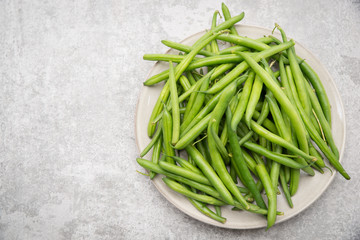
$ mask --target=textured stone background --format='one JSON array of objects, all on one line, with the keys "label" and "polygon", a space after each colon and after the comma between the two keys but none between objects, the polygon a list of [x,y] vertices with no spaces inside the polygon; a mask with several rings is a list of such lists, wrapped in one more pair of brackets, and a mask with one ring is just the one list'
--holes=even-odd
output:
[{"label": "textured stone background", "polygon": [[207,225],[192,219],[167,202],[149,181],[134,170],[141,170],[134,160],[138,155],[134,137],[134,120],[136,103],[144,79],[153,63],[141,60],[144,53],[163,53],[167,48],[160,44],[161,39],[178,40],[209,27],[211,15],[215,9],[220,9],[220,1],[192,1],[188,0],[148,1],[100,1],[94,0],[72,1],[11,1],[1,0],[0,5],[0,220],[0,239],[261,239],[360,239],[359,175],[360,167],[360,124],[359,89],[360,49],[358,43],[360,36],[360,0],[340,1],[278,1],[226,1],[232,12],[246,11],[246,16],[243,23],[271,28],[276,21],[294,38],[313,52],[323,63],[332,75],[341,94],[345,108],[347,121],[347,141],[343,164],[353,178],[347,182],[338,174],[329,188],[311,207],[292,219],[276,226],[267,232],[263,229],[242,231],[221,229]]}]

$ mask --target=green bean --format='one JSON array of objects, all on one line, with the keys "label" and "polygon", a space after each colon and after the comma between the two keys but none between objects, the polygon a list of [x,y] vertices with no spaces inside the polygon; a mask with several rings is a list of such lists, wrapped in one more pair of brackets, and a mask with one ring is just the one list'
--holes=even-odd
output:
[{"label": "green bean", "polygon": [[215,131],[216,131],[214,125],[215,122],[211,121],[209,124],[209,132],[215,143],[218,151],[219,151],[223,159],[225,164],[228,165],[230,162],[229,155],[225,147],[222,142],[218,136]]},{"label": "green bean", "polygon": [[185,133],[182,134],[180,139],[174,147],[174,148],[179,150],[184,148],[200,135],[206,128],[211,118],[211,113],[209,113],[190,129]]},{"label": "green bean", "polygon": [[[277,187],[279,179],[280,169],[281,165],[275,161],[273,161],[271,165],[270,174],[270,178],[273,185],[276,190],[277,188]],[[282,152],[282,148],[278,145],[276,145],[274,149],[275,150],[274,153],[280,153]]]},{"label": "green bean", "polygon": [[172,117],[173,121],[172,128],[172,144],[176,144],[179,139],[180,133],[180,120],[179,101],[176,87],[175,72],[174,67],[172,62],[170,60],[169,64],[169,68],[170,72],[169,77],[169,82],[170,94],[172,106]]},{"label": "green bean", "polygon": [[229,167],[230,169],[229,174],[230,172],[230,175],[234,183],[236,184],[238,183],[237,179],[237,175],[234,164],[232,163],[234,162],[231,162]]},{"label": "green bean", "polygon": [[249,190],[245,187],[237,186],[239,190],[242,194],[248,194],[249,192]]},{"label": "green bean", "polygon": [[[265,216],[268,215],[268,210],[261,208],[256,205],[249,203],[248,203],[250,207],[247,211],[254,213],[260,214]],[[241,205],[239,202],[235,201],[235,207],[231,210],[245,210]],[[276,215],[284,215],[284,213],[283,212],[275,211]]]},{"label": "green bean", "polygon": [[[163,136],[164,146],[165,152],[167,156],[175,156],[175,152],[173,147],[172,146],[171,142],[173,125],[172,121],[172,117],[170,113],[164,107],[163,122],[163,126],[162,130]],[[170,163],[174,164],[174,160],[172,158],[168,157],[165,159]]]},{"label": "green bean", "polygon": [[313,156],[310,156],[310,155],[297,148],[291,143],[288,142],[282,138],[277,135],[272,133],[261,126],[254,121],[252,119],[251,124],[251,129],[256,133],[262,136],[271,142],[272,142],[279,145],[304,158],[310,160],[314,161],[317,159]]},{"label": "green bean", "polygon": [[250,121],[255,110],[256,105],[258,102],[259,101],[263,85],[263,82],[260,76],[256,75],[255,78],[252,88],[251,93],[249,97],[248,103],[246,109],[245,116],[245,120],[246,124],[250,127]]},{"label": "green bean", "polygon": [[[211,117],[211,112],[207,115],[205,115],[208,110],[210,109],[205,107],[195,118],[184,131],[181,135],[180,139],[176,145],[175,144],[175,149],[182,149],[188,144],[194,140],[206,127]],[[242,81],[242,77],[240,77],[236,83],[237,84]],[[218,96],[220,100],[222,94]],[[196,122],[193,121],[197,118]],[[198,116],[202,114],[202,117]],[[224,91],[226,90],[225,88]]]},{"label": "green bean", "polygon": [[242,155],[243,153],[244,159],[245,161],[247,166],[252,173],[258,178],[257,173],[255,168],[257,163],[256,162],[244,149],[241,149]]},{"label": "green bean", "polygon": [[[220,216],[216,213],[216,214],[212,211],[203,203],[194,199],[188,197],[188,199],[196,209],[197,209],[205,215],[213,219],[222,223],[225,223],[227,219]],[[215,206],[215,209],[220,209],[219,206]]]},{"label": "green bean", "polygon": [[285,166],[284,167],[284,171],[286,183],[289,183],[290,179],[290,168]]},{"label": "green bean", "polygon": [[277,196],[274,188],[271,182],[270,176],[269,176],[267,171],[265,165],[259,163],[256,167],[260,180],[262,183],[265,189],[268,200],[268,204],[267,225],[267,229],[268,229],[275,223],[277,214],[276,215],[277,201]]},{"label": "green bean", "polygon": [[280,135],[284,140],[290,143],[291,143],[291,134],[286,127],[283,117],[278,105],[277,105],[276,101],[273,96],[265,95],[265,99],[266,98],[268,103],[269,103],[270,108],[275,124]]},{"label": "green bean", "polygon": [[329,101],[325,91],[324,87],[315,71],[304,61],[300,64],[301,69],[311,83],[315,90],[316,90],[316,94],[321,106],[323,112],[331,128],[331,109]]},{"label": "green bean", "polygon": [[188,91],[191,87],[192,85],[187,78],[183,75],[181,77],[180,75],[179,81],[184,90],[184,91]]},{"label": "green bean", "polygon": [[[216,40],[212,40],[214,41],[211,41],[210,45],[212,52],[216,53],[217,55],[219,52],[219,47]],[[211,29],[214,29],[216,27],[217,15],[220,14],[219,11],[216,10],[213,15]]]},{"label": "green bean", "polygon": [[[219,54],[221,55],[232,54],[238,52],[248,51],[249,49],[249,48],[244,46],[240,46],[236,45],[236,46],[229,47],[220,51]],[[265,44],[269,44],[269,43],[273,42],[273,39],[269,37],[262,37],[264,38],[259,38],[254,41],[260,42]]]},{"label": "green bean", "polygon": [[[271,132],[275,134],[277,134],[277,130],[275,125],[272,121],[267,118],[266,117],[262,124],[263,126]],[[253,117],[254,120],[259,120],[261,116],[259,112],[255,111]]]},{"label": "green bean", "polygon": [[318,134],[322,136],[323,140],[326,141],[320,122],[319,122],[316,114],[313,110],[309,117],[311,122]]},{"label": "green bean", "polygon": [[[260,115],[256,115],[258,114],[255,110],[255,114],[257,117],[257,123],[261,126],[266,119],[268,115],[270,110],[269,105],[267,101],[264,101],[264,104],[262,106],[262,110]],[[246,142],[251,138],[254,133],[252,130],[248,133],[239,141],[239,145],[242,146],[244,142]]]},{"label": "green bean", "polygon": [[245,82],[241,97],[234,113],[231,124],[231,127],[234,131],[237,127],[237,126],[241,120],[246,108],[252,89],[253,81],[254,83],[255,74],[254,72],[250,72],[246,81]]},{"label": "green bean", "polygon": [[[242,92],[238,92],[231,100],[229,104],[230,109],[232,113],[236,110],[235,109],[239,102],[242,95]],[[228,141],[228,136],[227,125],[226,123],[223,127],[222,132],[220,137],[221,141],[224,146],[226,145]]]},{"label": "green bean", "polygon": [[289,188],[291,197],[292,196],[294,196],[297,191],[299,185],[300,175],[300,171],[298,170],[295,171],[295,169],[291,169],[290,182],[290,186]]},{"label": "green bean", "polygon": [[[178,181],[182,182],[216,198],[220,200],[224,200],[226,202],[221,194],[220,194],[219,190],[215,190],[213,187],[202,184],[174,174],[165,171],[159,167],[159,165],[153,163],[147,160],[143,159],[137,158],[137,162],[143,167],[147,169],[151,170],[155,172],[166,176]],[[261,208],[255,205],[251,204],[249,204],[250,208],[248,211],[264,215],[267,215],[267,210]],[[227,202],[229,204],[235,206],[240,209],[245,210],[241,204],[237,201],[232,200],[232,202]],[[210,171],[214,172],[214,178],[218,177],[209,164],[208,166]],[[220,179],[218,179],[220,185],[223,184]],[[198,151],[193,147],[187,147],[189,148],[193,148],[193,150]],[[278,215],[282,215],[282,213],[278,211]],[[228,191],[225,187],[224,185],[223,188],[226,191]],[[200,162],[206,163],[206,161],[204,160]],[[228,196],[232,198],[230,192]],[[195,154],[199,154],[201,157],[200,153]],[[190,151],[193,153],[195,152]],[[199,160],[199,158],[196,159]]]},{"label": "green bean", "polygon": [[203,82],[203,83],[200,88],[200,92],[197,93],[196,97],[193,102],[192,107],[189,108],[188,112],[185,112],[184,116],[184,120],[181,125],[180,128],[180,132],[183,132],[184,126],[187,126],[194,118],[199,112],[202,107],[203,104],[205,99],[205,93],[201,93],[207,90],[209,86],[209,82],[210,76],[208,76]]},{"label": "green bean", "polygon": [[321,155],[315,148],[311,143],[309,146],[309,150],[311,154],[317,158],[317,161],[315,163],[318,167],[322,168],[326,166],[325,165]]},{"label": "green bean", "polygon": [[[166,40],[162,40],[161,42],[165,45],[171,48],[185,52],[186,53],[190,53],[193,48],[193,47],[178,43]],[[215,53],[209,51],[203,50],[201,50],[197,53],[200,55],[202,55],[208,57],[216,55]]]},{"label": "green bean", "polygon": [[[334,154],[328,147],[321,137],[320,137],[311,123],[303,108],[302,107],[296,92],[293,82],[289,81],[292,92],[294,96],[295,102],[298,109],[305,125],[311,137],[321,150],[327,158],[332,165],[345,179],[350,180],[350,176],[348,174],[342,166]],[[286,68],[287,71],[291,71],[291,69],[287,67]]]},{"label": "green bean", "polygon": [[208,151],[207,147],[204,146],[207,146],[207,143],[205,143],[206,138],[204,141],[197,141],[196,145],[198,150],[206,161],[208,161],[210,164],[211,166],[211,160],[210,153]]},{"label": "green bean", "polygon": [[[305,80],[301,70],[298,62],[296,58],[295,49],[296,48],[292,47],[287,50],[288,60],[289,58],[290,67],[292,71],[296,86],[299,97],[301,101],[301,103],[307,115],[310,116],[311,112],[311,106],[310,101],[305,85]],[[286,35],[282,28],[278,25],[275,26],[280,30],[283,39],[283,43],[287,41]]]},{"label": "green bean", "polygon": [[[218,82],[211,87],[207,92],[210,94],[214,94],[218,92],[224,88],[238,76],[242,73],[247,69],[249,68],[249,65],[244,61],[239,64]],[[277,45],[261,52],[253,54],[252,56],[255,60],[256,61],[260,61],[262,57],[263,58],[267,58],[292,46],[295,44],[293,40],[288,42],[280,45]],[[239,54],[240,52],[236,53]]]},{"label": "green bean", "polygon": [[197,189],[214,197],[220,199],[220,194],[212,187],[208,185],[203,184],[185,177],[166,171],[159,166],[159,165],[145,159],[137,158],[137,160],[138,164],[144,168],[154,172],[171,178],[175,180],[186,184]]},{"label": "green bean", "polygon": [[257,144],[249,142],[245,142],[243,146],[248,149],[259,154],[279,163],[283,165],[287,166],[291,168],[299,169],[303,169],[305,166],[287,157],[276,154],[275,154],[267,149]]},{"label": "green bean", "polygon": [[186,148],[187,153],[190,155],[196,164],[201,170],[214,187],[219,193],[224,201],[231,205],[234,205],[234,201],[231,194],[230,193],[214,170],[197,149],[190,144]]},{"label": "green bean", "polygon": [[180,164],[181,167],[189,170],[200,175],[204,175],[203,174],[198,168],[193,165],[188,161],[180,157],[175,156],[171,156],[171,158],[175,160],[176,162]]},{"label": "green bean", "polygon": [[306,155],[309,151],[308,146],[308,142],[306,136],[306,131],[302,124],[301,119],[294,107],[279,86],[275,83],[271,77],[260,65],[256,63],[256,61],[249,56],[243,53],[238,53],[244,57],[245,61],[249,63],[251,67],[255,72],[257,74],[261,77],[268,89],[273,92],[274,96],[282,107],[286,113],[289,117],[293,125],[298,126],[295,128],[299,143],[300,148]]},{"label": "green bean", "polygon": [[171,173],[190,179],[194,181],[208,185],[212,186],[211,185],[211,184],[207,178],[202,174],[199,174],[192,171],[178,166],[174,164],[169,163],[164,161],[160,161],[159,164],[160,167],[164,170]]},{"label": "green bean", "polygon": [[162,126],[163,124],[161,120],[158,125],[157,130],[154,135],[151,141],[150,142],[140,154],[140,157],[142,157],[146,155],[154,145],[161,135],[162,133]]},{"label": "green bean", "polygon": [[[183,73],[195,56],[198,51],[207,43],[214,39],[216,35],[220,34],[221,33],[217,33],[214,35],[207,33],[202,37],[194,44],[194,48],[176,67],[174,75],[175,83],[179,78],[182,73]],[[160,113],[162,109],[162,103],[166,101],[170,93],[170,91],[169,80],[164,86],[156,103],[151,115],[148,126],[148,136],[150,137],[152,136],[154,131],[155,131],[155,126],[153,123],[155,119]]]},{"label": "green bean", "polygon": [[[193,91],[190,95],[190,96],[186,104],[186,110],[184,114],[183,119],[184,121],[188,116],[190,111],[194,105],[195,100],[196,100],[198,93],[197,91]],[[207,82],[209,81],[205,81],[203,82]],[[199,87],[201,88],[201,87],[203,84]]]},{"label": "green bean", "polygon": [[[143,60],[152,61],[172,61],[178,63],[182,61],[185,57],[184,55],[180,55],[166,54],[144,54],[143,56]],[[196,59],[195,57],[194,59]]]},{"label": "green bean", "polygon": [[265,44],[250,38],[246,37],[239,36],[231,34],[222,34],[217,36],[217,39],[232,43],[242,46],[248,47],[255,50],[262,51],[271,48],[271,47]]},{"label": "green bean", "polygon": [[[160,157],[162,145],[162,137],[160,136],[154,145],[152,156],[152,161],[153,163],[158,164]],[[150,179],[153,179],[155,177],[156,173],[151,171],[150,172]]]},{"label": "green bean", "polygon": [[[261,181],[257,181],[256,183],[256,187],[259,192],[261,193],[263,190],[264,189],[262,184]],[[244,196],[246,199],[251,198],[249,199],[253,198],[253,194],[249,192],[249,193]],[[257,172],[255,171],[256,172],[256,176],[257,176]],[[256,163],[255,166],[256,168]]]},{"label": "green bean", "polygon": [[283,166],[280,170],[280,183],[284,193],[286,199],[290,207],[293,208],[293,205],[291,197],[287,183],[285,175],[285,172]]},{"label": "green bean", "polygon": [[[229,10],[227,6],[223,3],[222,4],[222,9],[223,15],[226,21],[227,20],[231,18],[231,15]],[[229,28],[231,33],[237,35],[238,35],[238,33],[235,27],[233,26],[232,26]]]},{"label": "green bean", "polygon": [[189,190],[180,184],[170,179],[165,177],[166,178],[162,178],[166,185],[172,189],[173,190],[183,195],[199,201],[202,202],[209,204],[221,206],[226,205],[226,203],[212,197],[204,195],[194,193]]},{"label": "green bean", "polygon": [[[208,133],[208,144],[212,161],[212,165],[225,185],[238,201],[242,204],[245,209],[249,209],[249,206],[246,201],[241,194],[232,180],[227,170],[219,152],[216,147],[215,139],[211,137],[210,124],[207,131]],[[222,93],[218,103],[211,114],[211,119],[214,123],[215,133],[217,133],[219,127],[219,123],[222,117],[223,116],[232,96],[235,94],[237,84],[234,82],[228,86]]]},{"label": "green bean", "polygon": [[[316,91],[316,94],[321,105],[324,114],[330,126],[331,126],[331,107],[323,85],[320,79],[316,73],[308,64],[305,60],[297,56],[296,57],[296,58],[304,75],[307,77]],[[270,36],[277,44],[281,44],[280,40],[279,40],[272,36]],[[289,64],[289,60],[285,58],[284,59],[284,63]],[[287,56],[287,53],[282,53],[286,56]]]},{"label": "green bean", "polygon": [[[226,21],[205,34],[193,45],[194,47],[190,53],[186,55],[186,57],[176,66],[175,71],[175,83],[179,78],[181,74],[186,70],[188,66],[199,51],[207,44],[214,39],[218,35],[222,33],[220,32],[215,33],[215,30],[219,31],[232,25],[244,17],[240,15],[235,17],[228,21]],[[169,95],[170,88],[169,85],[169,80],[164,86],[156,103],[150,118],[148,126],[148,136],[152,136],[155,129],[153,122],[154,120],[161,111],[162,110],[161,103],[166,101]],[[179,98],[179,102],[181,102],[180,100]]]},{"label": "green bean", "polygon": [[[206,66],[220,65],[221,63],[225,67],[227,68],[226,71],[234,67],[236,63],[242,61],[242,58],[238,56],[232,55],[227,55],[229,56],[224,56],[224,58],[221,57],[223,56],[217,56],[205,58],[197,60],[194,61],[190,63],[186,70],[189,71]],[[169,70],[164,70],[164,71],[151,77],[144,82],[145,87],[146,86],[150,86],[160,82],[168,79],[169,74]]]},{"label": "green bean", "polygon": [[260,193],[256,187],[255,181],[252,177],[250,172],[246,165],[246,163],[239,144],[238,145],[238,140],[236,134],[232,128],[231,127],[232,118],[230,109],[228,107],[226,114],[226,122],[228,126],[228,135],[232,152],[232,161],[234,164],[238,169],[240,174],[237,175],[241,175],[246,186],[253,195],[256,202],[259,207],[266,209],[266,206],[262,198]]},{"label": "green bean", "polygon": [[308,82],[305,82],[305,86],[307,89],[308,93],[311,103],[320,123],[324,133],[327,141],[332,151],[338,159],[339,157],[339,153],[332,136],[331,129],[329,123],[328,123],[320,105],[314,92],[313,92],[311,87]]},{"label": "green bean", "polygon": [[235,45],[237,46],[232,46],[224,49],[219,52],[219,55],[227,56],[229,54],[233,54],[237,52],[248,51],[249,51],[249,48],[242,46],[241,46]]},{"label": "green bean", "polygon": [[[190,87],[186,92],[181,95],[180,94],[179,101],[180,103],[186,99],[192,92],[197,91],[198,91],[201,86],[201,85],[203,82],[208,76],[212,76],[214,76],[211,74],[215,73],[218,68],[221,68],[221,66],[220,66],[216,69],[214,69],[209,72],[195,84]],[[154,120],[152,120],[152,124],[156,123],[158,121],[162,118],[162,113],[159,113],[157,117],[154,118]],[[172,106],[170,105],[166,107],[169,112],[172,108]],[[226,68],[222,68],[222,70],[220,71],[226,71]],[[152,118],[151,116],[150,121]],[[155,105],[154,109],[156,107]],[[211,77],[210,78],[211,81]],[[154,113],[154,110],[153,111]]]},{"label": "green bean", "polygon": [[192,73],[192,71],[188,71],[187,73],[186,71],[186,76],[191,84],[192,85],[196,84],[197,80],[195,78]]}]

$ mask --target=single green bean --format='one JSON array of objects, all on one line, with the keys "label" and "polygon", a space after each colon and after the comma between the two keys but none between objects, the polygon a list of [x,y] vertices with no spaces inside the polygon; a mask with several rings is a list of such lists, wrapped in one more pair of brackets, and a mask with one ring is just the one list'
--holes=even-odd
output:
[{"label": "single green bean", "polygon": [[176,162],[180,164],[180,166],[191,171],[196,173],[200,175],[204,175],[203,174],[197,167],[193,165],[188,161],[180,157],[175,156],[171,156],[171,158],[175,160]]},{"label": "single green bean", "polygon": [[[231,18],[231,16],[230,12],[227,6],[223,3],[222,4],[222,9],[223,15],[226,21],[227,20]],[[235,27],[236,26],[232,26],[229,28],[231,33],[235,35],[238,35],[238,33]]]},{"label": "single green bean", "polygon": [[183,75],[181,77],[180,75],[179,81],[184,90],[184,91],[188,91],[191,87],[192,85],[187,78]]},{"label": "single green bean", "polygon": [[317,161],[315,163],[318,167],[322,168],[326,166],[325,165],[322,157],[320,153],[315,148],[311,143],[309,146],[309,150],[311,154],[317,158]]},{"label": "single green bean", "polygon": [[237,179],[237,175],[234,164],[232,163],[234,162],[231,162],[229,167],[230,169],[229,173],[230,173],[231,178],[232,178],[234,183],[236,184],[238,183]]},{"label": "single green bean", "polygon": [[[194,47],[188,46],[183,44],[170,41],[166,40],[162,40],[161,42],[165,45],[171,48],[182,51],[186,53],[190,53],[193,48]],[[202,55],[208,57],[216,55],[215,53],[209,51],[203,50],[201,50],[197,53],[200,55]]]},{"label": "single green bean", "polygon": [[177,90],[176,86],[175,73],[174,67],[172,62],[170,60],[169,65],[169,71],[170,71],[169,75],[169,79],[170,97],[172,105],[172,117],[173,121],[172,128],[172,139],[171,143],[175,145],[179,139],[180,133],[180,119],[179,102]]},{"label": "single green bean", "polygon": [[247,37],[238,36],[233,34],[222,34],[217,36],[217,39],[232,43],[242,46],[248,47],[252,49],[254,49],[258,51],[262,51],[271,48],[271,47],[266,44],[260,42],[255,40]]},{"label": "single green bean", "polygon": [[162,124],[163,126],[162,120],[161,122],[160,120],[158,125],[157,130],[154,135],[151,141],[150,142],[140,154],[140,157],[142,157],[146,155],[154,145],[157,141],[161,135],[162,133]]},{"label": "single green bean", "polygon": [[[219,47],[216,40],[214,40],[210,42],[210,46],[212,51],[213,52],[217,54],[219,53]],[[216,27],[217,15],[220,14],[218,10],[216,10],[213,15],[211,29],[214,29]]]},{"label": "single green bean", "polygon": [[291,143],[291,134],[286,127],[284,119],[283,120],[282,114],[278,105],[276,102],[275,98],[273,96],[265,95],[265,99],[266,98],[268,103],[269,103],[271,113],[278,131],[281,137],[286,141],[290,143]]},{"label": "single green bean", "polygon": [[159,164],[160,167],[164,170],[171,173],[179,175],[197,182],[212,186],[211,185],[211,184],[207,178],[202,174],[199,174],[192,171],[178,166],[174,164],[169,163],[165,161],[160,161]]},{"label": "single green bean", "polygon": [[229,154],[226,149],[221,140],[218,136],[215,131],[216,131],[214,125],[215,122],[211,121],[209,124],[209,128],[211,136],[214,139],[217,149],[220,153],[223,159],[225,164],[228,165],[230,162]]},{"label": "single green bean", "polygon": [[[270,178],[273,185],[276,190],[277,188],[277,187],[279,179],[280,169],[281,165],[275,161],[273,161],[271,165],[270,174]],[[282,152],[282,148],[278,145],[276,145],[274,151],[276,153],[280,153]]]},{"label": "single green bean", "polygon": [[285,172],[283,166],[280,170],[280,183],[284,193],[286,199],[290,207],[293,208],[293,205],[289,189],[287,183],[285,175]]},{"label": "single green bean", "polygon": [[307,166],[305,164],[305,166],[287,157],[276,154],[266,148],[263,147],[257,144],[249,142],[245,142],[243,146],[248,149],[259,154],[279,163],[283,165],[287,166],[291,168],[300,169],[302,169]]},{"label": "single green bean", "polygon": [[258,164],[256,167],[260,180],[262,183],[266,192],[266,195],[268,199],[268,204],[267,225],[267,229],[268,229],[275,223],[277,214],[276,215],[277,201],[277,197],[276,192],[271,182],[270,176],[269,175],[264,164]]},{"label": "single green bean", "polygon": [[254,121],[252,119],[251,124],[251,129],[256,133],[262,136],[271,142],[272,142],[279,145],[304,158],[310,160],[314,161],[317,159],[313,156],[310,156],[310,155],[297,148],[291,143],[288,142],[282,138],[277,135],[273,133],[272,133],[261,126]]},{"label": "single green bean", "polygon": [[[175,156],[175,152],[173,147],[172,146],[171,142],[172,134],[172,129],[173,129],[172,125],[173,123],[171,114],[164,108],[163,121],[163,126],[162,130],[163,136],[164,146],[165,152],[167,156]],[[174,164],[174,160],[172,158],[168,157],[165,159],[170,163]]]},{"label": "single green bean", "polygon": [[[212,211],[203,203],[197,200],[193,199],[189,197],[188,198],[188,199],[192,205],[202,213],[207,216],[213,219],[222,223],[225,223],[227,219],[220,216],[216,213],[216,214]],[[220,207],[219,206],[215,206],[216,209]]]},{"label": "single green bean", "polygon": [[261,93],[263,86],[263,82],[259,75],[256,75],[255,78],[252,88],[251,92],[246,109],[245,116],[245,122],[250,129],[250,121],[252,118],[253,114],[255,110],[256,105],[258,102],[260,98]]},{"label": "single green bean", "polygon": [[[158,164],[160,157],[162,145],[162,136],[160,136],[154,145],[152,156],[152,161],[154,164]],[[156,173],[152,171],[150,171],[150,179],[153,179],[156,175]]]},{"label": "single green bean", "polygon": [[209,204],[221,206],[226,205],[226,203],[212,197],[200,194],[197,194],[192,192],[180,184],[170,179],[165,177],[166,178],[162,178],[166,185],[172,189],[173,190],[187,197]]}]

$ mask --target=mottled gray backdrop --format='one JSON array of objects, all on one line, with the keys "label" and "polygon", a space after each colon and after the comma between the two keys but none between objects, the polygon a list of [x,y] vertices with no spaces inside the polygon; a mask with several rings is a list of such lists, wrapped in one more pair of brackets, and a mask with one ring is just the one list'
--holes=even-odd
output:
[{"label": "mottled gray backdrop", "polygon": [[291,36],[313,52],[323,63],[333,77],[340,92],[345,107],[347,122],[347,141],[343,164],[353,178],[347,182],[338,174],[327,191],[308,209],[292,219],[276,226],[267,232],[263,229],[242,231],[216,228],[194,220],[178,210],[161,195],[147,178],[137,173],[141,169],[134,160],[138,155],[134,135],[134,118],[137,99],[145,77],[153,64],[142,60],[143,53],[160,53],[168,49],[159,42],[163,39],[178,41],[185,37],[209,27],[213,11],[220,8],[220,1],[192,1],[188,0],[148,1],[107,1],[93,0],[71,1],[12,1],[0,0],[0,224],[0,239],[9,239],[287,239],[360,239],[359,175],[360,167],[360,99],[360,47],[360,0],[284,1],[226,1],[232,13],[247,12],[243,23],[271,28],[275,22],[279,23]]}]

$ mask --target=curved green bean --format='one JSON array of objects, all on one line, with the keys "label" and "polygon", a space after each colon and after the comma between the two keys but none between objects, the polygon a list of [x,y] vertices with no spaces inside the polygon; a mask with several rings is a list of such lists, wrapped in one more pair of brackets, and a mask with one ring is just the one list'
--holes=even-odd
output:
[{"label": "curved green bean", "polygon": [[204,195],[195,193],[189,190],[180,184],[174,181],[169,178],[165,177],[166,178],[162,178],[162,179],[168,187],[169,187],[173,190],[185,196],[199,201],[205,203],[220,206],[226,205],[226,203],[224,202],[209,196]]}]

